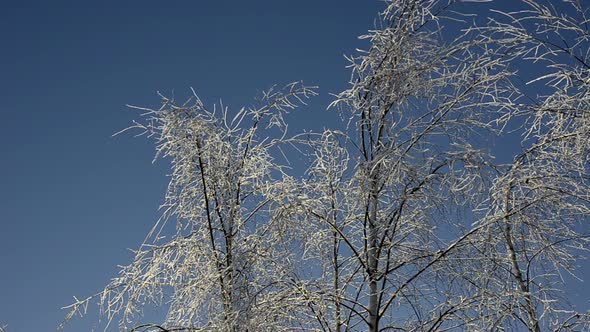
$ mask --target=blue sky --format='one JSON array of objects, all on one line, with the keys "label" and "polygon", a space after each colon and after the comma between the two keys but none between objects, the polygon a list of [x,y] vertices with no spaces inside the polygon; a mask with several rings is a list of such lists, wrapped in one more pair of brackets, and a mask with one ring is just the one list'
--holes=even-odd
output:
[{"label": "blue sky", "polygon": [[[297,80],[320,86],[320,96],[291,120],[297,127],[315,129],[330,125],[336,114],[323,111],[331,99],[329,94],[345,89],[349,74],[343,54],[351,54],[361,43],[355,38],[371,27],[375,13],[382,7],[379,1],[342,0],[256,1],[129,1],[121,2],[35,1],[5,2],[0,6],[0,143],[2,154],[0,158],[0,324],[7,324],[9,332],[52,331],[66,314],[60,307],[70,303],[73,296],[83,297],[98,291],[117,271],[116,264],[126,264],[130,256],[127,248],[136,248],[159,215],[157,208],[162,201],[167,181],[165,162],[151,163],[154,153],[151,141],[124,135],[112,138],[112,134],[127,126],[139,113],[126,108],[124,104],[157,107],[159,102],[156,91],[182,99],[194,88],[208,106],[221,99],[232,109],[251,104],[256,93],[276,83],[282,84]],[[94,325],[94,319],[76,319],[64,331],[87,331]],[[584,290],[574,301],[587,304],[588,292]]]}]

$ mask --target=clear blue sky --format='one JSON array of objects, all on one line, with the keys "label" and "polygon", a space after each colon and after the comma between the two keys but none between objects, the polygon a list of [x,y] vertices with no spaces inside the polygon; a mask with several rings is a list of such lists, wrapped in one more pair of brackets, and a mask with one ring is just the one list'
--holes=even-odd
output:
[{"label": "clear blue sky", "polygon": [[[209,106],[221,98],[233,109],[250,104],[257,93],[273,84],[301,80],[319,86],[321,95],[292,120],[301,128],[319,128],[329,125],[335,114],[323,112],[332,93],[345,89],[349,74],[343,54],[351,54],[360,44],[355,37],[372,27],[373,18],[382,5],[379,1],[344,0],[252,1],[218,1],[37,1],[3,2],[0,6],[0,206],[0,324],[8,324],[8,332],[53,331],[66,313],[58,308],[70,303],[73,295],[83,297],[100,290],[117,271],[116,265],[128,263],[130,256],[126,248],[136,248],[159,215],[157,208],[162,201],[167,181],[167,163],[152,164],[153,146],[151,141],[126,135],[112,138],[111,134],[127,126],[139,113],[125,108],[125,104],[158,107],[157,91],[183,99],[192,86]],[[76,319],[64,331],[88,331],[94,324],[93,319]],[[588,291],[583,291],[574,300],[587,305]]]}]

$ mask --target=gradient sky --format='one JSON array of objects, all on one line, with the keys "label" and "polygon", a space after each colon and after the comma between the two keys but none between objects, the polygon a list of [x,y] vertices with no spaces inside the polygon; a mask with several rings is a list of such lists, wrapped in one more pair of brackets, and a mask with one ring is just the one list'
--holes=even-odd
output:
[{"label": "gradient sky", "polygon": [[[127,248],[136,248],[159,215],[157,208],[162,201],[167,181],[167,162],[151,163],[154,153],[152,141],[127,135],[110,137],[138,117],[138,112],[126,108],[124,104],[157,107],[160,101],[155,91],[183,100],[194,88],[208,106],[222,99],[231,109],[252,104],[254,95],[276,83],[283,84],[297,80],[320,86],[320,95],[290,120],[298,127],[316,129],[328,126],[336,114],[323,111],[331,99],[329,94],[345,88],[350,75],[343,55],[362,45],[355,37],[372,27],[373,18],[382,5],[379,1],[343,0],[315,0],[197,1],[188,1],[44,1],[4,1],[0,6],[0,144],[2,155],[0,159],[0,324],[8,324],[8,332],[53,331],[66,313],[59,308],[72,302],[72,296],[84,297],[100,290],[117,271],[116,264],[126,264],[131,256]],[[96,324],[92,315],[87,319],[76,319],[64,331],[88,331]],[[588,307],[588,291],[579,292],[573,300]]]}]

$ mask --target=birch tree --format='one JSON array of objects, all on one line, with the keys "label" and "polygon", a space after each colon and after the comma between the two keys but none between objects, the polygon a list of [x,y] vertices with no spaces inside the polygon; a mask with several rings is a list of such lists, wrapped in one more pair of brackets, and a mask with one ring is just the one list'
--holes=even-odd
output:
[{"label": "birch tree", "polygon": [[[163,96],[160,109],[136,108],[144,112],[144,123],[136,122],[132,128],[156,139],[158,157],[170,158],[172,170],[161,219],[154,227],[130,264],[121,268],[120,275],[112,280],[102,292],[68,306],[71,315],[86,309],[89,301],[97,297],[109,324],[114,317],[120,318],[120,328],[138,331],[280,331],[289,326],[296,314],[291,310],[294,299],[279,286],[286,275],[285,265],[278,263],[287,256],[276,252],[279,247],[268,234],[272,225],[266,222],[270,200],[266,197],[277,181],[273,178],[283,170],[274,161],[268,150],[280,142],[287,129],[282,117],[306,98],[315,94],[314,90],[299,83],[293,83],[280,91],[270,90],[265,92],[258,107],[243,108],[234,114],[221,105],[211,110],[195,95],[187,102],[179,104]],[[168,312],[162,324],[138,324],[137,319],[146,305],[167,303]],[[276,138],[261,136],[264,130],[274,131]],[[172,219],[175,227],[168,224]]]},{"label": "birch tree", "polygon": [[[486,183],[485,170],[489,157],[469,143],[474,132],[489,130],[488,121],[511,96],[510,72],[504,69],[504,60],[490,56],[483,45],[473,40],[469,34],[461,35],[447,43],[442,41],[440,17],[449,14],[452,4],[435,1],[391,1],[381,16],[381,27],[360,38],[371,40],[370,48],[350,60],[353,69],[351,87],[338,95],[334,103],[350,120],[350,130],[340,138],[347,152],[336,153],[329,141],[319,142],[316,162],[310,170],[314,182],[308,187],[325,189],[311,193],[306,205],[310,218],[326,224],[332,229],[330,274],[332,279],[333,322],[328,331],[437,330],[467,303],[449,289],[439,289],[436,281],[443,282],[446,259],[471,233],[449,240],[443,240],[453,223],[445,223],[445,210],[475,203]],[[323,136],[338,137],[336,133],[328,131]]]},{"label": "birch tree", "polygon": [[520,66],[529,68],[528,81],[522,89],[522,97],[506,107],[512,111],[504,115],[523,125],[521,145],[523,149],[506,168],[499,173],[490,192],[490,205],[482,222],[487,224],[476,246],[484,262],[486,274],[476,275],[472,280],[486,300],[480,316],[486,315],[484,329],[496,329],[505,325],[532,331],[567,331],[588,329],[588,316],[574,311],[560,293],[564,286],[562,274],[573,274],[580,257],[588,248],[589,176],[589,139],[590,53],[587,4],[580,1],[565,1],[561,3],[524,0],[520,11],[498,12],[485,27],[477,29],[485,42],[495,46],[497,50],[518,59]]}]

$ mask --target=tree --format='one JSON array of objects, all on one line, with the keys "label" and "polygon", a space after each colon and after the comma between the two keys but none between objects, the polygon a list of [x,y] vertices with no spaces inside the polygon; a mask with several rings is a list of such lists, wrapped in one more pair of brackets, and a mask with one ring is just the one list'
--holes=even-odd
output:
[{"label": "tree", "polygon": [[[563,288],[562,273],[573,273],[580,254],[588,247],[587,223],[589,195],[588,180],[588,136],[590,128],[588,122],[590,58],[588,53],[589,31],[586,23],[588,8],[578,1],[565,1],[559,10],[550,2],[527,1],[523,2],[524,9],[516,12],[504,13],[477,30],[485,43],[496,46],[498,52],[523,62],[532,62],[538,65],[528,84],[528,91],[520,92],[520,99],[504,106],[511,110],[505,116],[518,119],[523,123],[522,152],[515,157],[512,163],[500,171],[490,191],[490,200],[486,215],[481,222],[488,223],[477,248],[478,252],[495,259],[481,260],[487,264],[480,280],[472,280],[474,286],[485,292],[490,326],[495,326],[506,320],[513,320],[533,331],[550,330],[580,330],[588,328],[588,316],[579,314],[565,307],[563,301],[559,301],[558,290]],[[510,282],[497,283],[498,279]]]},{"label": "tree", "polygon": [[[210,111],[197,96],[182,105],[164,97],[160,109],[145,109],[146,121],[132,126],[157,139],[157,155],[171,158],[172,174],[164,206],[166,210],[133,260],[102,292],[72,304],[69,318],[97,297],[109,320],[120,319],[120,328],[138,331],[390,331],[489,330],[568,331],[589,328],[590,315],[576,312],[560,296],[562,273],[572,273],[588,244],[587,224],[590,206],[590,120],[590,59],[586,9],[580,2],[566,0],[560,12],[549,2],[523,0],[515,12],[492,11],[488,22],[471,24],[467,1],[388,0],[375,29],[360,38],[369,40],[370,47],[351,58],[352,77],[349,89],[337,94],[331,107],[339,110],[346,123],[341,128],[289,136],[283,115],[314,94],[316,89],[296,82],[277,92],[269,90],[258,105],[232,113],[222,105]],[[507,134],[509,127],[522,134],[522,151],[505,165],[495,163],[494,148],[485,141]],[[291,174],[278,161],[286,143],[311,161],[306,172]],[[136,319],[145,303],[168,304],[168,315],[162,324],[139,324]],[[527,68],[529,84],[523,84],[518,68]],[[166,224],[175,219],[176,228]]]},{"label": "tree", "polygon": [[[144,244],[135,254],[135,258],[102,292],[72,305],[76,309],[98,295],[110,322],[119,313],[122,317],[121,324],[122,328],[138,314],[145,303],[161,304],[166,297],[170,307],[165,324],[167,330],[203,330],[226,331],[247,330],[280,330],[283,320],[290,321],[290,296],[274,284],[282,282],[285,265],[279,264],[282,256],[273,254],[277,247],[274,239],[267,235],[270,224],[257,221],[266,219],[271,202],[267,197],[277,184],[273,177],[273,172],[282,172],[268,151],[279,142],[286,131],[283,115],[315,92],[299,83],[292,83],[282,91],[269,90],[262,96],[260,107],[244,108],[232,116],[224,105],[209,111],[197,96],[181,105],[163,96],[162,106],[157,110],[137,108],[145,112],[146,124],[137,123],[131,127],[157,139],[157,154],[172,159],[172,173],[164,205],[165,211],[162,218],[153,228]],[[170,219],[177,220],[172,239],[164,242],[162,235]],[[265,129],[276,129],[279,138],[260,137],[259,133]],[[164,329],[154,324],[135,326],[136,330]]]}]

